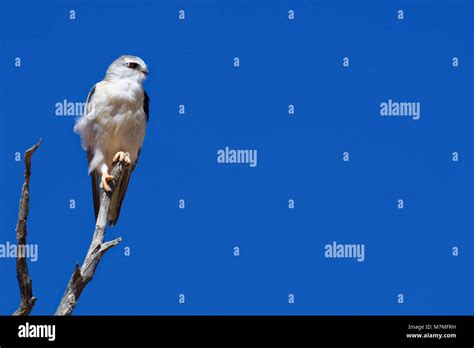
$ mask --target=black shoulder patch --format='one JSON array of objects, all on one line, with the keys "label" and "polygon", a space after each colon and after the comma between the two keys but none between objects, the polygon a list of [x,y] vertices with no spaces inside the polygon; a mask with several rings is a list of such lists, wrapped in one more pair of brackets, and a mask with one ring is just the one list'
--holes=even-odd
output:
[{"label": "black shoulder patch", "polygon": [[144,95],[144,101],[143,108],[146,115],[146,120],[148,123],[149,117],[149,104],[150,100],[148,95],[145,90]]},{"label": "black shoulder patch", "polygon": [[90,91],[87,98],[87,102],[91,102],[90,101],[95,92],[96,85],[94,85]]},{"label": "black shoulder patch", "polygon": [[87,98],[85,106],[85,111],[86,115],[88,113],[89,105],[93,96],[95,92],[96,85],[94,85],[90,91]]}]

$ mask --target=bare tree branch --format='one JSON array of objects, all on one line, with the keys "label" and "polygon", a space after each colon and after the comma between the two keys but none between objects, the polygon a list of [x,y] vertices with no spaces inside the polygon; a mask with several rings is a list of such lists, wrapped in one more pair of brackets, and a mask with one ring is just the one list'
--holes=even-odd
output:
[{"label": "bare tree branch", "polygon": [[30,196],[29,189],[29,184],[31,172],[31,158],[33,153],[40,147],[42,139],[40,139],[37,143],[26,151],[24,156],[25,168],[25,180],[23,185],[19,208],[18,217],[16,228],[17,250],[16,269],[21,298],[19,306],[13,314],[14,316],[29,315],[36,302],[36,298],[33,296],[32,287],[32,281],[29,275],[26,259],[26,255],[22,252],[26,246],[26,241],[27,233],[26,222],[28,217],[29,207],[29,200]]},{"label": "bare tree branch", "polygon": [[82,292],[86,286],[92,279],[95,273],[97,267],[102,257],[107,250],[120,243],[122,239],[118,238],[104,243],[107,221],[107,217],[109,212],[111,199],[116,186],[120,179],[123,171],[128,164],[124,161],[115,163],[111,174],[114,178],[112,183],[110,184],[111,190],[109,191],[102,190],[101,195],[100,207],[92,240],[86,257],[81,267],[77,263],[75,270],[70,279],[65,292],[57,309],[55,315],[71,315],[75,307]]}]

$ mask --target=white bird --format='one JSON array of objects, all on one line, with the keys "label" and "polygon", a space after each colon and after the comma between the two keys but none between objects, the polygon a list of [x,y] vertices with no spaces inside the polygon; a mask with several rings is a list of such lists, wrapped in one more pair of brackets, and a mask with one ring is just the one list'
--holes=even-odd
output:
[{"label": "white bird", "polygon": [[107,184],[113,179],[109,172],[116,160],[125,161],[131,165],[126,166],[122,177],[115,190],[111,200],[110,210],[108,216],[108,224],[112,226],[116,224],[129,182],[130,176],[137,163],[143,142],[149,115],[149,98],[143,87],[143,83],[148,74],[148,67],[140,57],[124,55],[113,62],[108,68],[104,79],[93,86],[87,98],[84,115],[79,118],[75,124],[74,131],[80,135],[83,149],[87,151],[88,171],[91,176],[95,215],[97,219],[100,202],[99,182],[102,189],[109,191],[111,187]]}]

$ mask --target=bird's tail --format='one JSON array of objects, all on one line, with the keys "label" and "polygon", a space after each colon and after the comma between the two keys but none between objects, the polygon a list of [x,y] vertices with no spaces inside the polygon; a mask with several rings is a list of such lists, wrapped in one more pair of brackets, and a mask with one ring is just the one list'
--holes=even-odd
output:
[{"label": "bird's tail", "polygon": [[131,170],[130,166],[126,166],[119,182],[116,187],[111,200],[109,212],[108,217],[108,225],[113,226],[117,223],[120,213],[121,208],[128,186],[131,174]]}]

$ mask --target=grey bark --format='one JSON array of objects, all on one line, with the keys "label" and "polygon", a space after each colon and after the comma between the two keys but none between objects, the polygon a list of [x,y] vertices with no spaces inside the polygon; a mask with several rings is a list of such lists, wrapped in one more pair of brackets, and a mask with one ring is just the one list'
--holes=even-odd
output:
[{"label": "grey bark", "polygon": [[28,216],[30,193],[29,186],[31,171],[31,158],[33,153],[38,149],[41,144],[41,138],[37,143],[26,151],[24,155],[25,168],[24,181],[22,188],[22,192],[19,207],[18,218],[16,228],[17,249],[16,270],[20,291],[20,303],[18,309],[12,314],[15,316],[22,316],[29,315],[36,302],[36,297],[33,296],[32,285],[32,279],[30,278],[25,254],[18,252],[26,246],[27,229],[26,224]]},{"label": "grey bark", "polygon": [[88,252],[82,265],[76,264],[75,270],[72,275],[59,305],[56,311],[55,315],[62,316],[71,315],[75,307],[82,292],[86,286],[92,279],[99,263],[106,251],[120,243],[122,239],[118,238],[104,243],[107,221],[107,217],[109,212],[111,199],[114,191],[121,177],[124,167],[128,165],[126,162],[118,162],[114,164],[111,174],[115,179],[110,183],[111,191],[101,190],[101,195],[100,206],[93,236]]}]

